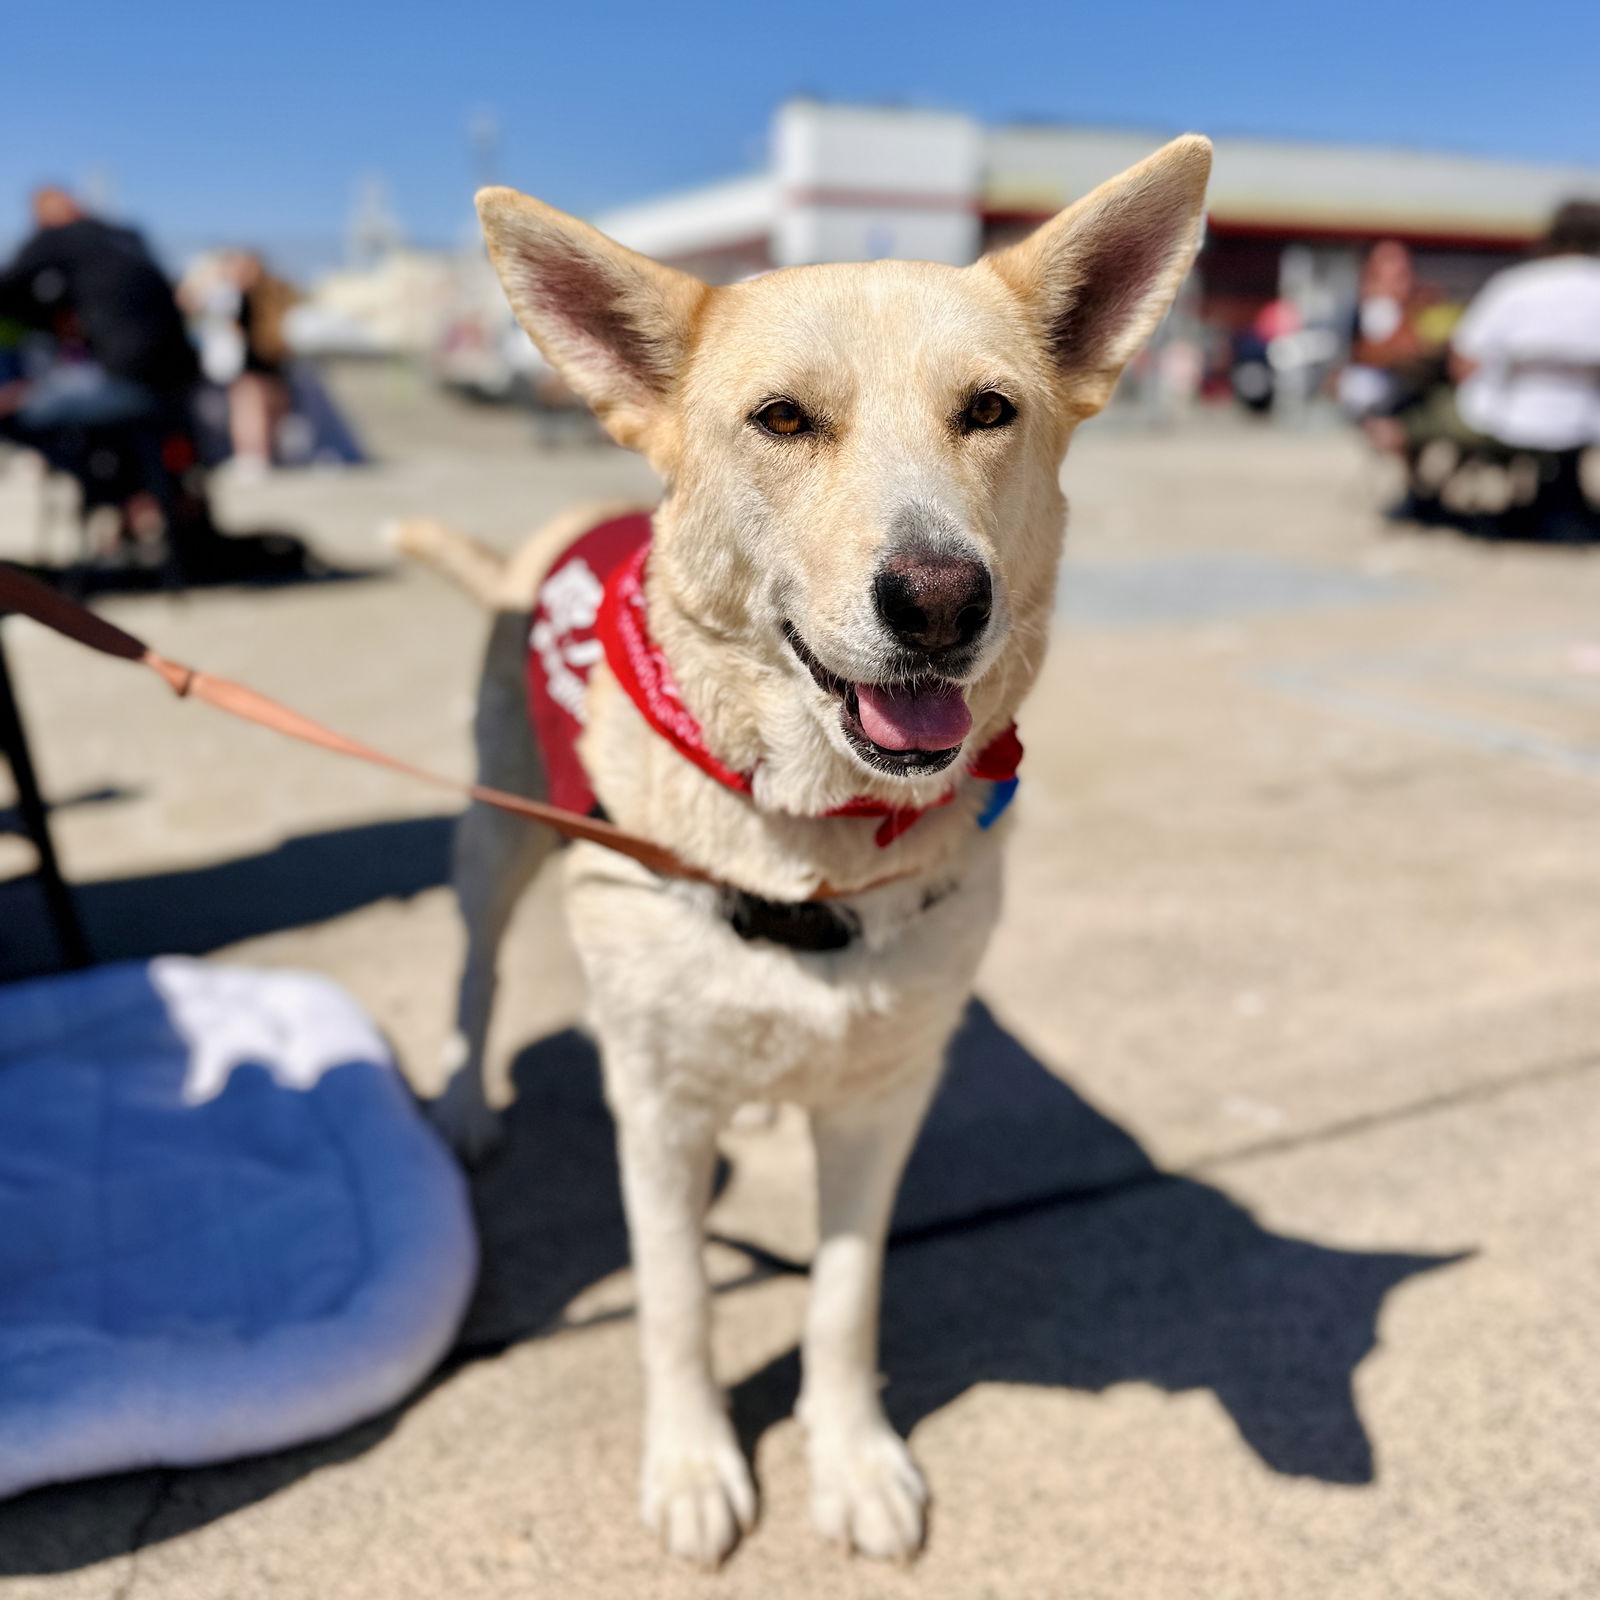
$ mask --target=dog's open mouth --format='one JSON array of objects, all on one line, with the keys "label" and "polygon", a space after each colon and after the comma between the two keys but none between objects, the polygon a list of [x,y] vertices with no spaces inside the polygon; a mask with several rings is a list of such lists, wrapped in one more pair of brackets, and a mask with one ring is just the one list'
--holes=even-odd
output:
[{"label": "dog's open mouth", "polygon": [[816,659],[792,624],[784,623],[784,632],[790,646],[821,689],[841,701],[840,726],[853,751],[873,769],[900,777],[940,772],[955,760],[973,721],[960,685],[929,675],[890,685],[850,682],[830,672]]}]

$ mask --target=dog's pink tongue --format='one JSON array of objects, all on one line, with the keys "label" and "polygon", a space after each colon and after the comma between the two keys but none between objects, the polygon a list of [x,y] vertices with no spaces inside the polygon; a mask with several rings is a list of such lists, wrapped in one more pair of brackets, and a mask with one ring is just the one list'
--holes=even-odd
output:
[{"label": "dog's pink tongue", "polygon": [[929,685],[921,688],[893,689],[857,683],[856,688],[860,723],[871,741],[889,750],[943,750],[958,745],[970,730],[972,718],[960,688],[952,684]]}]

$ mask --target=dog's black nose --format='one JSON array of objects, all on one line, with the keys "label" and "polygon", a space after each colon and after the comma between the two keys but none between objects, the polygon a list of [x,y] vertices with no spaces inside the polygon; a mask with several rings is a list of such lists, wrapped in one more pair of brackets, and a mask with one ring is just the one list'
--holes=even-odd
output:
[{"label": "dog's black nose", "polygon": [[877,610],[884,623],[902,645],[929,654],[949,653],[968,645],[981,634],[991,616],[992,580],[984,563],[960,554],[949,554],[927,546],[911,546],[891,555],[873,581]]}]

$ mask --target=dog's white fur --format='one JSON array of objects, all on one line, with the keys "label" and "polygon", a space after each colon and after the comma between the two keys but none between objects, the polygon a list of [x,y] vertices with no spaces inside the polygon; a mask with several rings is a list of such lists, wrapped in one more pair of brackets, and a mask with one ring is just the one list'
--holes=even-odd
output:
[{"label": "dog's white fur", "polygon": [[[650,625],[713,752],[756,778],[753,800],[720,786],[655,736],[602,665],[590,685],[582,755],[609,815],[732,883],[771,899],[802,899],[821,882],[847,890],[863,934],[840,953],[804,953],[735,936],[708,885],[664,880],[606,849],[578,844],[567,859],[567,900],[618,1130],[647,1382],[642,1512],[673,1552],[715,1565],[754,1518],[755,1492],[713,1375],[701,1234],[719,1130],[743,1102],[790,1101],[807,1109],[815,1137],[820,1199],[800,1412],[807,1428],[815,1521],[823,1535],[875,1556],[906,1557],[922,1542],[925,1488],[879,1403],[877,1292],[894,1191],[1000,905],[1000,838],[973,825],[987,788],[960,771],[903,778],[859,760],[840,730],[839,707],[784,642],[787,621],[840,679],[880,682],[890,648],[871,602],[873,573],[907,531],[974,551],[993,575],[994,613],[964,680],[974,752],[1008,724],[1036,674],[1045,648],[1064,518],[1058,468],[1074,426],[1103,406],[1123,366],[1164,313],[1198,246],[1210,145],[1190,135],[1103,186],[1013,249],[964,269],[900,262],[794,269],[718,290],[626,251],[582,223],[506,189],[485,190],[478,202],[494,263],[525,328],[620,441],[642,450],[665,480],[647,582]],[[493,1138],[481,1070],[499,940],[515,901],[555,842],[546,831],[475,805],[458,831],[455,882],[468,937],[449,1087],[437,1110],[456,1147],[474,1156]],[[575,531],[617,508],[586,508],[543,530],[507,564],[436,524],[409,524],[401,543],[445,567],[496,611],[476,719],[481,781],[535,795],[544,791],[522,691],[526,616],[538,578]],[[955,783],[959,796],[880,850],[872,822],[819,815],[855,795],[925,804]],[[1016,403],[1011,426],[980,434],[954,425],[967,396],[990,387]],[[774,440],[751,421],[774,395],[796,402],[820,422],[810,435]]]}]

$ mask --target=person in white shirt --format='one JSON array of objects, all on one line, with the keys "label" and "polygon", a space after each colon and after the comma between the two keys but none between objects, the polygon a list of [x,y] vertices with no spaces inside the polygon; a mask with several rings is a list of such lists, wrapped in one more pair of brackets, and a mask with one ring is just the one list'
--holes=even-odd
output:
[{"label": "person in white shirt", "polygon": [[1538,258],[1493,277],[1470,306],[1452,337],[1452,369],[1460,385],[1457,400],[1462,419],[1472,428],[1513,449],[1540,452],[1544,457],[1534,536],[1568,542],[1600,539],[1600,523],[1583,492],[1580,469],[1583,450],[1600,442],[1600,201],[1572,201],[1559,208]]}]

